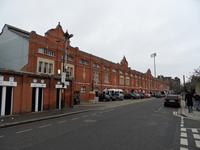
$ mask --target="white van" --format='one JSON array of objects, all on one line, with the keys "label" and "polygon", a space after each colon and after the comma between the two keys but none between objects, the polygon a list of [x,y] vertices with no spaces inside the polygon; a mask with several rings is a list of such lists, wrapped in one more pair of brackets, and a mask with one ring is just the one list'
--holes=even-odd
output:
[{"label": "white van", "polygon": [[112,100],[123,100],[124,98],[124,93],[122,89],[104,89],[103,91],[109,94]]}]

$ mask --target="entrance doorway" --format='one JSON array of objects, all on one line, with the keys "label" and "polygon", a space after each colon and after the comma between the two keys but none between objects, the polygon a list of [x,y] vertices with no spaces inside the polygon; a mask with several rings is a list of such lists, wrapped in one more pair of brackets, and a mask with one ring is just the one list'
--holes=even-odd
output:
[{"label": "entrance doorway", "polygon": [[43,109],[43,88],[35,87],[33,87],[32,90],[32,112],[36,112],[44,110]]},{"label": "entrance doorway", "polygon": [[12,106],[12,92],[13,88],[11,87],[6,87],[6,97],[5,110],[5,115],[10,115],[11,114]]},{"label": "entrance doorway", "polygon": [[3,116],[12,114],[12,110],[13,96],[13,87],[7,86],[0,86],[0,116]]}]

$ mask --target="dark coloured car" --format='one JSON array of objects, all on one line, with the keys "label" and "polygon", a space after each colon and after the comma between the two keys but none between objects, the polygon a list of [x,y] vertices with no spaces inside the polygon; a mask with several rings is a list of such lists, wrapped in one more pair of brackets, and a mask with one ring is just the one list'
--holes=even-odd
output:
[{"label": "dark coloured car", "polygon": [[133,99],[140,99],[140,97],[141,99],[140,94],[132,92],[134,93],[130,94],[132,95]]},{"label": "dark coloured car", "polygon": [[132,99],[133,97],[131,93],[128,93],[124,94],[124,99]]},{"label": "dark coloured car", "polygon": [[166,107],[175,107],[180,108],[181,104],[181,99],[179,95],[175,95],[169,94],[171,95],[167,95],[165,98],[164,105]]}]

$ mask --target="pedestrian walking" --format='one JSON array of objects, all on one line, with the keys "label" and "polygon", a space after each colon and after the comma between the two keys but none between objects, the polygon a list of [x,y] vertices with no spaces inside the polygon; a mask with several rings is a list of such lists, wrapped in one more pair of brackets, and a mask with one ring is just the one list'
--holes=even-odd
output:
[{"label": "pedestrian walking", "polygon": [[186,103],[188,107],[188,112],[191,113],[193,112],[193,96],[190,92],[186,92],[185,99]]}]

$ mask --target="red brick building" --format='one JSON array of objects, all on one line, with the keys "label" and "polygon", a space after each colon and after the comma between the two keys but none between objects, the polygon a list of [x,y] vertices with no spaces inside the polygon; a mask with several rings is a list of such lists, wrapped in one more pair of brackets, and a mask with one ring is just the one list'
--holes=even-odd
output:
[{"label": "red brick building", "polygon": [[[15,86],[11,86],[13,90],[9,91],[14,94],[9,105],[13,113],[24,112],[39,111],[47,109],[54,109],[61,106],[61,101],[63,101],[63,105],[68,107],[72,105],[73,97],[74,92],[80,92],[80,100],[90,100],[94,99],[94,91],[100,92],[106,88],[120,88],[127,92],[130,92],[134,90],[146,92],[152,92],[168,90],[168,85],[164,82],[153,77],[149,68],[145,74],[132,69],[128,66],[128,62],[124,56],[120,63],[115,63],[82,51],[77,48],[70,46],[69,40],[66,41],[63,29],[59,23],[56,28],[47,31],[44,36],[38,35],[35,31],[29,32],[20,29],[9,25],[5,25],[0,36],[0,68],[4,68],[0,73],[3,78],[2,83],[0,83],[1,111],[4,116],[6,105],[5,81],[9,81],[9,77],[14,77]],[[67,74],[67,78],[65,81],[65,88],[64,92],[60,82],[61,78],[59,72],[63,72],[63,68]],[[15,71],[5,71],[5,69],[11,70]]]}]

